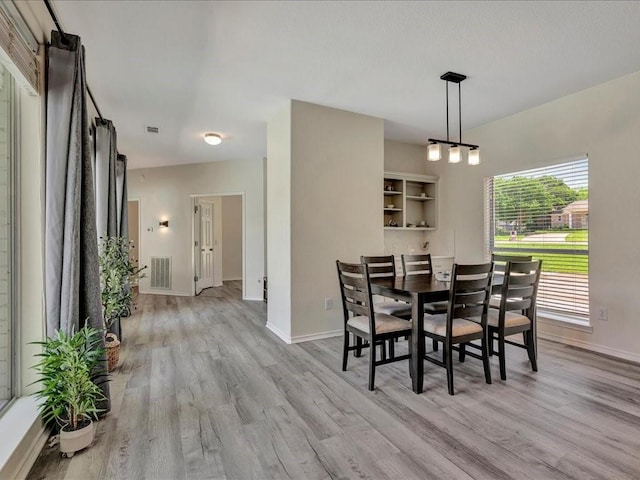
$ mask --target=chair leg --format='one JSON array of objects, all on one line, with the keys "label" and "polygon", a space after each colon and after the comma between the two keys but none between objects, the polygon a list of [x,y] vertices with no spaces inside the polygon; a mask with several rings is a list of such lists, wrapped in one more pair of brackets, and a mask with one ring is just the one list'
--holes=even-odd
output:
[{"label": "chair leg", "polygon": [[[395,348],[394,339],[393,339],[389,340],[389,357],[392,359],[396,358],[395,357]],[[396,341],[397,339],[397,338],[395,339]]]},{"label": "chair leg", "polygon": [[387,342],[383,340],[383,341],[380,342],[381,352],[381,358],[382,360],[386,360],[387,358],[387,350],[386,346]]},{"label": "chair leg", "polygon": [[451,346],[446,343],[448,342],[443,342],[443,361],[444,359],[447,375],[448,394],[454,395],[453,370],[453,359],[452,350]]},{"label": "chair leg", "polygon": [[344,336],[343,354],[342,371],[346,371],[347,369],[348,352],[349,342],[350,335],[348,331],[345,331]]},{"label": "chair leg", "polygon": [[462,364],[465,360],[466,354],[466,345],[465,343],[461,343],[459,346],[459,360]]},{"label": "chair leg", "polygon": [[433,351],[436,352],[438,351],[438,341],[436,339],[432,339],[432,341]]},{"label": "chair leg", "polygon": [[500,374],[501,380],[506,380],[506,356],[505,339],[503,334],[499,334],[498,339],[498,353],[500,369]]},{"label": "chair leg", "polygon": [[486,335],[481,340],[482,357],[485,376],[485,380],[487,384],[492,384],[490,365],[489,352],[489,348]]},{"label": "chair leg", "polygon": [[362,353],[362,348],[363,342],[361,338],[357,336],[356,337],[356,347],[357,347],[354,351],[354,356],[357,357],[361,357]]},{"label": "chair leg", "polygon": [[494,337],[494,333],[491,329],[488,336],[489,338],[488,348],[489,356],[493,356],[495,354],[494,345],[495,338]]},{"label": "chair leg", "polygon": [[[368,388],[371,392],[374,388],[375,374],[376,348],[375,342],[372,341],[371,344],[369,362],[369,383]],[[384,341],[383,343],[383,349],[384,347]]]},{"label": "chair leg", "polygon": [[533,372],[538,372],[537,364],[536,351],[535,338],[532,330],[530,330],[523,333],[526,333],[525,340],[526,338],[527,351],[531,364]]}]

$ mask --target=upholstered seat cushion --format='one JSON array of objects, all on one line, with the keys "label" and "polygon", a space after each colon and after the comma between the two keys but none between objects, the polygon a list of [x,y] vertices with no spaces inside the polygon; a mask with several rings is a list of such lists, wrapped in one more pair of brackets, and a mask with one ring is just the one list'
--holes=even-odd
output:
[{"label": "upholstered seat cushion", "polygon": [[[469,319],[456,318],[453,320],[452,331],[452,336],[455,337],[464,336],[482,332],[482,325]],[[424,320],[424,331],[445,337],[446,333],[446,324],[447,314],[439,314],[437,315],[425,315]]]},{"label": "upholstered seat cushion", "polygon": [[[380,313],[375,315],[376,334],[381,334],[399,331],[411,330],[411,321],[404,320],[387,314]],[[356,316],[349,319],[347,323],[350,326],[366,333],[370,333],[369,324],[369,318],[365,316]]]},{"label": "upholstered seat cushion", "polygon": [[[514,327],[526,325],[530,324],[529,318],[519,313],[513,312],[505,312],[505,327]],[[499,310],[493,309],[489,309],[488,318],[488,324],[494,327],[498,327],[499,321]]]},{"label": "upholstered seat cushion", "polygon": [[378,303],[374,304],[374,311],[377,313],[396,316],[405,316],[410,317],[412,309],[411,310],[411,305],[403,302],[388,302]]}]

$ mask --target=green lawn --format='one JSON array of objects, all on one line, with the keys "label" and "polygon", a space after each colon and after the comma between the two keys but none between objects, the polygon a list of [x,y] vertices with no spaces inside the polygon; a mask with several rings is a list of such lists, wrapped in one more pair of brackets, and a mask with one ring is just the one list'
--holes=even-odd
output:
[{"label": "green lawn", "polygon": [[[506,248],[522,250],[521,254],[525,254],[534,249],[544,249],[545,253],[531,253],[535,259],[539,259],[543,261],[543,266],[542,270],[548,272],[569,273],[588,274],[588,255],[572,254],[561,254],[553,253],[553,250],[561,249],[584,250],[588,250],[588,230],[578,230],[569,232],[564,242],[551,243],[533,242],[524,242],[525,235],[518,235],[518,241],[510,241],[508,236],[495,236],[495,249]],[[537,232],[540,233],[556,233],[554,232]],[[573,242],[581,242],[579,245]]]}]

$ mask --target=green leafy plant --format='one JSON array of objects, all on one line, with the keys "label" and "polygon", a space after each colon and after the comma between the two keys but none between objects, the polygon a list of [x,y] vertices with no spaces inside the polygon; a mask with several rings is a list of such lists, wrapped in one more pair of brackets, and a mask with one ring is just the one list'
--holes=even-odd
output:
[{"label": "green leafy plant", "polygon": [[40,383],[42,388],[35,395],[44,401],[39,406],[43,419],[47,423],[54,421],[62,428],[72,431],[84,427],[88,420],[96,417],[101,410],[96,405],[105,398],[99,386],[100,381],[106,381],[106,375],[101,367],[104,353],[102,347],[102,331],[86,326],[71,335],[59,330],[54,337],[41,342],[33,342],[42,346],[42,352],[36,356],[42,359],[33,367],[39,374],[36,383]]},{"label": "green leafy plant", "polygon": [[103,308],[105,327],[107,331],[117,319],[127,314],[130,310],[133,295],[131,285],[135,280],[144,277],[143,271],[147,266],[138,268],[131,260],[129,254],[129,245],[124,237],[116,236],[106,236],[101,238],[100,255],[99,259],[101,291],[101,301]]}]

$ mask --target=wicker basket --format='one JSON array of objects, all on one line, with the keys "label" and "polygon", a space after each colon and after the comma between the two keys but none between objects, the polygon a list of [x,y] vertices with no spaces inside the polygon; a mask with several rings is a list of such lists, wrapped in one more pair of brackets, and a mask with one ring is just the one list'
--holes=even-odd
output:
[{"label": "wicker basket", "polygon": [[108,369],[109,372],[113,371],[116,367],[119,361],[120,347],[120,342],[115,334],[111,333],[107,333],[105,337],[105,345],[107,357]]}]

